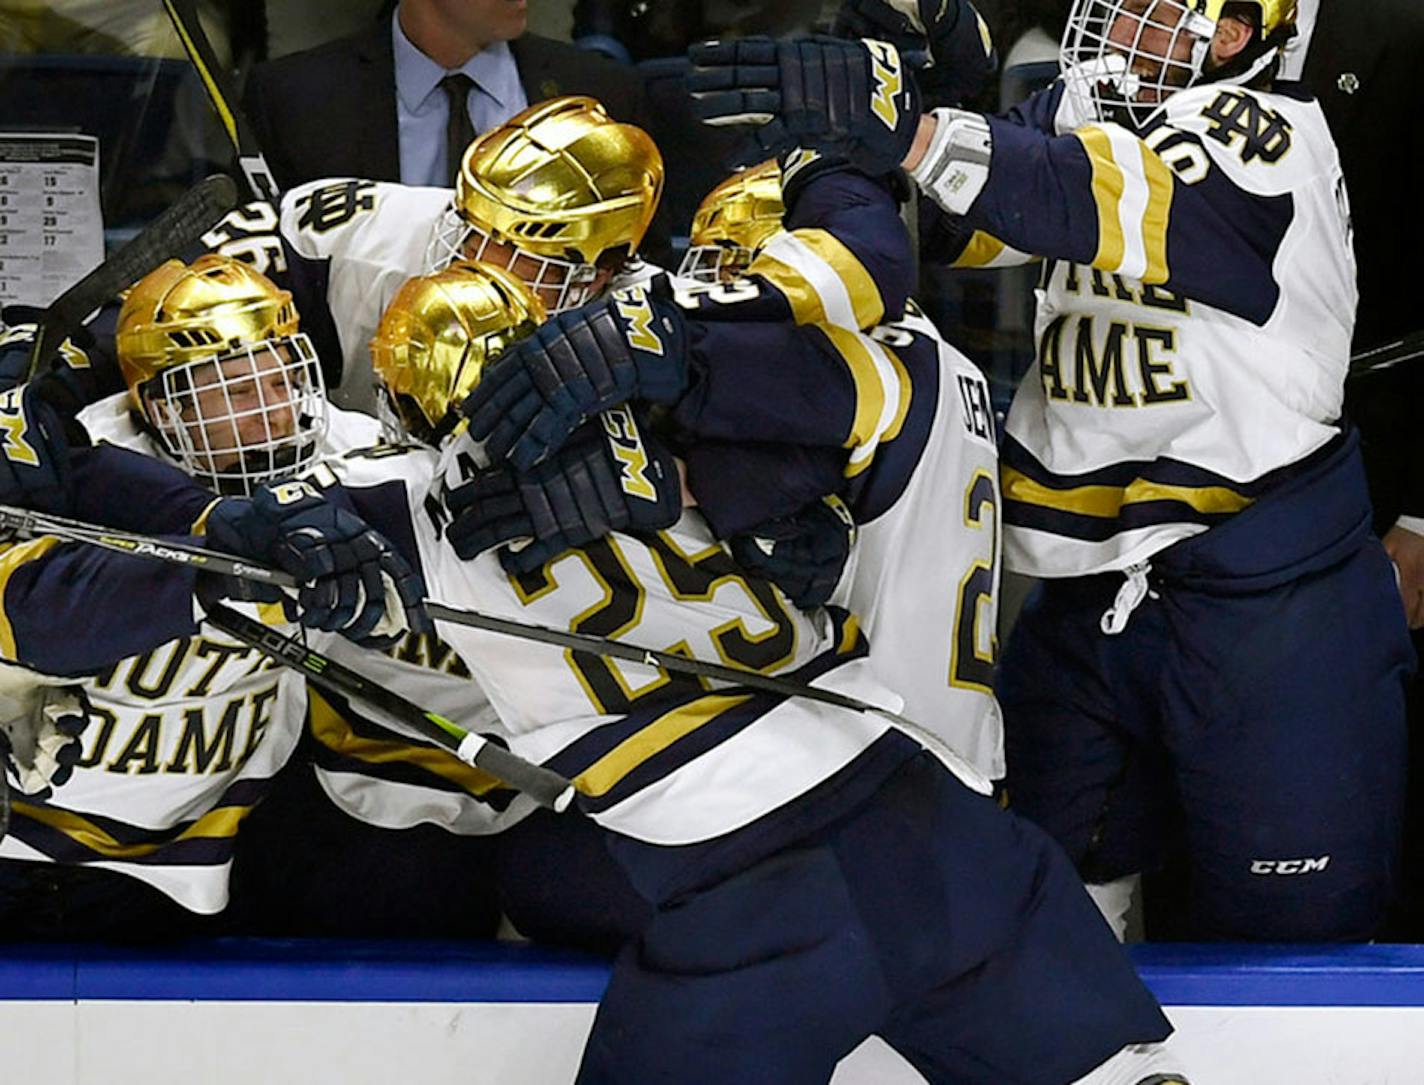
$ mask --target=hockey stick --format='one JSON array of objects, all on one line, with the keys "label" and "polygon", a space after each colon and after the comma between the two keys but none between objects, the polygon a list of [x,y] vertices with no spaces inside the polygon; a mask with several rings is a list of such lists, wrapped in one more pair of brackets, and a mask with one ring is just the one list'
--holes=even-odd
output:
[{"label": "hockey stick", "polygon": [[236,187],[229,177],[214,174],[187,191],[124,246],[56,298],[41,316],[31,351],[26,379],[33,378],[44,359],[90,314],[138,280],[197,240],[236,205]]},{"label": "hockey stick", "polygon": [[343,665],[261,623],[227,607],[205,590],[200,580],[198,594],[207,622],[304,676],[306,680],[331,693],[358,701],[395,721],[411,727],[463,761],[486,772],[556,812],[564,812],[574,800],[574,785],[556,772],[528,761],[477,733],[465,729],[442,715],[428,711]]},{"label": "hockey stick", "polygon": [[163,0],[163,4],[186,53],[197,72],[210,102],[236,153],[239,165],[251,191],[258,199],[266,201],[276,208],[279,202],[279,190],[249,122],[242,112],[230,81],[219,63],[199,20],[194,0]]},{"label": "hockey stick", "polygon": [[[359,700],[420,733],[467,763],[478,767],[558,812],[567,808],[573,797],[572,784],[552,771],[532,763],[437,714],[424,709],[292,639],[205,596],[200,582],[199,598],[211,623],[239,640],[305,675],[311,682],[331,692]],[[50,535],[61,539],[284,588],[296,588],[297,580],[283,571],[255,565],[216,551],[107,529],[80,522],[0,505],[0,531],[28,538]]]},{"label": "hockey stick", "polygon": [[1424,329],[1405,336],[1400,339],[1357,354],[1351,358],[1349,376],[1354,379],[1388,370],[1401,363],[1424,356]]},{"label": "hockey stick", "polygon": [[[795,696],[855,711],[880,715],[928,744],[930,736],[917,724],[892,711],[848,695],[799,682],[584,633],[577,633],[496,617],[428,598],[423,605],[432,618],[493,633],[660,668],[670,672],[705,678],[788,697]],[[112,531],[95,525],[0,505],[0,532],[10,531],[28,538],[45,535],[163,561],[284,588],[296,587],[296,580],[284,572],[256,565],[226,554],[186,544],[131,533]]]}]

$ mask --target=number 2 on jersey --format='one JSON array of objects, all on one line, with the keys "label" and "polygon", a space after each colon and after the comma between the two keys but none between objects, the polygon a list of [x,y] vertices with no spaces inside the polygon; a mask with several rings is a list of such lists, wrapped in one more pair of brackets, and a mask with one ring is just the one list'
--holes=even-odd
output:
[{"label": "number 2 on jersey", "polygon": [[983,533],[987,542],[988,559],[974,561],[960,582],[955,614],[949,677],[950,686],[992,692],[994,666],[997,653],[995,590],[998,578],[998,498],[995,480],[987,471],[975,471],[965,492],[964,525]]}]

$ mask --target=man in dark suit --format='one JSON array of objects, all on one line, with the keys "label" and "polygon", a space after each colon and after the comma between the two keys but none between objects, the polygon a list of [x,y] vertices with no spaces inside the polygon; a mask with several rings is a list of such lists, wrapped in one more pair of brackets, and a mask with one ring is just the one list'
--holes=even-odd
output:
[{"label": "man in dark suit", "polygon": [[[449,185],[458,157],[450,150],[508,119],[527,105],[570,93],[596,97],[614,118],[648,128],[640,80],[635,71],[565,43],[525,33],[527,15],[524,4],[505,0],[401,0],[391,19],[380,18],[366,31],[256,66],[247,83],[243,101],[278,184],[282,189],[322,177],[343,176],[418,184]],[[667,225],[656,219],[642,250],[654,260],[666,258]]]}]

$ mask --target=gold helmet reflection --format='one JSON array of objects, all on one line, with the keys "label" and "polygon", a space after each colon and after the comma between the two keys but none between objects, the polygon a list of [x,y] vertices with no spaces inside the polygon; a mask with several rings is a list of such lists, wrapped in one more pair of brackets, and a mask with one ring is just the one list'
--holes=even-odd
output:
[{"label": "gold helmet reflection", "polygon": [[187,266],[177,259],[167,261],[133,286],[126,296],[119,316],[116,338],[119,365],[136,407],[141,406],[138,388],[164,369],[192,362],[208,360],[241,346],[298,335],[299,319],[291,295],[245,262],[215,254],[204,254]]},{"label": "gold helmet reflection", "polygon": [[660,151],[643,129],[613,121],[598,102],[588,97],[565,97],[534,105],[473,141],[463,156],[450,209],[432,245],[427,264],[432,271],[458,257],[482,258],[483,248],[465,244],[472,234],[515,247],[537,265],[518,272],[530,286],[567,283],[569,288],[551,301],[551,313],[582,303],[598,267],[612,265],[636,253],[661,197],[664,172]]},{"label": "gold helmet reflection", "polygon": [[437,443],[454,419],[453,411],[479,380],[485,364],[500,354],[508,344],[527,335],[545,319],[545,307],[523,282],[504,269],[471,261],[457,261],[441,271],[406,281],[387,309],[370,344],[382,421],[391,440]]},{"label": "gold helmet reflection", "polygon": [[254,487],[301,470],[316,459],[329,422],[320,362],[307,336],[299,332],[299,319],[291,295],[246,263],[216,254],[205,254],[188,265],[171,259],[138,281],[126,295],[117,323],[115,352],[133,404],[167,454],[189,473],[225,493],[251,493]]},{"label": "gold helmet reflection", "polygon": [[743,273],[757,250],[781,228],[784,209],[781,192],[781,172],[777,161],[773,159],[741,171],[722,181],[703,199],[692,220],[689,248],[679,270],[680,274],[702,281],[713,282]]}]

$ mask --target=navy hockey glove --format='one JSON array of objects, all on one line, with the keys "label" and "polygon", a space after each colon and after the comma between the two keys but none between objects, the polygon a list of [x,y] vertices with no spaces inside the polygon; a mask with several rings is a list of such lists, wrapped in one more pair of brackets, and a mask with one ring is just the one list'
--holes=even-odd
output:
[{"label": "navy hockey glove", "polygon": [[710,125],[760,125],[753,134],[757,153],[763,158],[781,153],[799,145],[846,158],[868,175],[879,176],[898,169],[910,148],[921,116],[920,92],[894,46],[882,41],[851,42],[825,37],[786,42],[756,37],[733,41],[694,45],[689,53],[694,67],[688,78],[699,116]]},{"label": "navy hockey glove", "polygon": [[[99,347],[92,333],[86,328],[79,328],[61,343],[54,356],[41,360],[39,370],[30,385],[65,417],[72,417],[86,406],[126,387],[116,363],[107,351]],[[0,391],[6,391],[24,381],[28,369],[31,350],[43,310],[13,304],[0,311]]]},{"label": "navy hockey glove", "polygon": [[[425,590],[420,578],[393,548],[358,516],[335,505],[306,483],[293,482],[261,486],[250,499],[221,500],[207,517],[207,538],[213,548],[284,569],[300,582],[297,601],[302,625],[338,633],[367,647],[389,647],[407,631],[428,632],[432,628],[422,605]],[[235,591],[239,598],[251,598],[252,593],[244,587]]]},{"label": "navy hockey glove", "polygon": [[88,439],[77,422],[66,425],[57,410],[39,395],[32,385],[26,384],[0,393],[0,503],[57,515],[72,515],[73,507],[70,473],[71,444],[88,445]]},{"label": "navy hockey glove", "polygon": [[850,512],[838,497],[829,496],[791,516],[769,522],[747,534],[733,537],[729,542],[733,557],[744,570],[771,581],[800,609],[810,609],[823,605],[830,599],[841,578],[855,541],[856,529]]},{"label": "navy hockey glove", "polygon": [[832,33],[842,38],[873,38],[889,42],[899,51],[906,64],[915,70],[915,79],[926,101],[938,105],[956,105],[978,93],[997,66],[993,43],[985,24],[969,0],[843,0]]},{"label": "navy hockey glove", "polygon": [[527,470],[561,445],[583,423],[605,409],[636,398],[659,403],[674,403],[687,383],[686,334],[679,306],[661,295],[655,288],[632,287],[615,291],[609,296],[552,317],[530,336],[513,344],[492,364],[460,407],[469,424],[469,437],[486,443],[487,456],[496,461],[507,457],[519,470]]},{"label": "navy hockey glove", "polygon": [[672,526],[682,514],[681,481],[673,455],[639,428],[629,407],[614,407],[578,431],[562,449],[526,473],[503,465],[488,469],[447,494],[446,505],[454,518],[446,534],[458,555],[467,560],[491,548],[526,539],[533,540],[521,548],[500,550],[501,563],[509,573],[524,573],[539,568],[546,560],[572,547],[583,545],[614,531],[654,531]]}]

